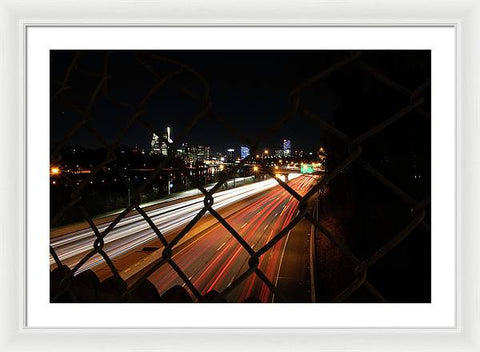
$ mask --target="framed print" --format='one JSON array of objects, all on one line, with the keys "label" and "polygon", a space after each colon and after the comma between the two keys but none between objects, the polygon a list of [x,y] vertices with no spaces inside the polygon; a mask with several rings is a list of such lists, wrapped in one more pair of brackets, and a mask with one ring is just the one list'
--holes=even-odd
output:
[{"label": "framed print", "polygon": [[[118,6],[117,11],[132,19],[91,21],[99,6],[78,5],[78,19],[51,21],[38,12],[33,17],[16,5],[5,2],[5,58],[3,67],[5,108],[4,137],[5,193],[5,250],[2,268],[10,288],[4,292],[3,344],[6,350],[43,349],[68,344],[73,349],[97,348],[150,349],[220,349],[234,342],[233,349],[370,349],[426,350],[479,349],[476,333],[479,319],[477,298],[475,216],[477,194],[475,96],[479,94],[473,59],[479,55],[474,36],[478,6],[467,1],[432,21],[426,2],[424,18],[395,2],[380,5],[381,11],[397,9],[402,20],[384,22],[368,16],[368,12],[350,9],[345,14],[358,14],[364,21],[345,21],[331,13],[331,20],[299,18],[313,9],[307,5],[288,21],[270,20],[252,14],[252,7],[242,5],[243,16],[213,1],[205,3],[216,19],[199,17],[185,7],[181,21],[167,5]],[[166,10],[163,20],[148,20],[147,8]],[[291,5],[284,4],[280,11],[286,15]]]},{"label": "framed print", "polygon": [[[61,29],[27,28],[27,71],[44,74],[50,86],[49,100],[39,97],[47,92],[43,77],[30,76],[27,95],[31,97],[31,111],[45,111],[49,120],[35,119],[27,127],[32,156],[28,169],[35,170],[27,181],[31,201],[26,202],[31,221],[27,221],[27,272],[27,308],[27,324],[39,327],[49,326],[84,327],[82,317],[101,312],[94,323],[101,328],[116,323],[123,327],[248,327],[250,315],[258,314],[254,327],[326,327],[347,308],[351,318],[342,317],[334,326],[454,327],[454,315],[454,187],[454,168],[445,169],[445,164],[454,164],[454,69],[454,28],[240,28],[114,28],[76,27]],[[42,276],[35,248],[50,248],[50,279]],[[45,237],[28,237],[28,227],[49,227],[50,241]],[[49,161],[48,189],[37,185],[43,165]],[[440,222],[451,236],[431,237],[431,227],[438,228]],[[50,194],[50,217],[33,209],[45,209],[41,202]],[[98,42],[91,51],[85,43],[77,51],[75,41]],[[438,80],[437,95],[431,97],[431,75]],[[150,311],[153,318],[163,314],[171,316],[167,321],[147,320]],[[282,99],[287,99],[287,112],[274,106]],[[128,309],[124,322],[112,312]],[[138,43],[137,37],[153,43],[155,50]],[[446,116],[430,120],[430,109]],[[39,153],[41,145],[49,146],[50,153]],[[38,284],[43,281],[51,284],[49,292]],[[277,35],[283,39],[281,44],[269,39]],[[438,202],[430,202],[430,187]],[[154,37],[171,38],[156,44]],[[330,38],[322,45],[315,37]],[[113,40],[120,29],[121,43]],[[48,61],[50,70],[41,69]],[[219,112],[212,107],[218,100]]]}]

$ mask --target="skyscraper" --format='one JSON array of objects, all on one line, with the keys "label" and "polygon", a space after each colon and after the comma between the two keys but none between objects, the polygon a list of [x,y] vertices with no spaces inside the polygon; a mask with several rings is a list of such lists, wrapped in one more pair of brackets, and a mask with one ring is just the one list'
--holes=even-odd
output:
[{"label": "skyscraper", "polygon": [[250,154],[250,150],[248,146],[241,146],[241,159],[243,159],[249,156]]},{"label": "skyscraper", "polygon": [[283,142],[283,151],[284,157],[290,157],[291,155],[291,141],[286,139],[284,139]]},{"label": "skyscraper", "polygon": [[205,160],[210,160],[210,148],[209,146],[205,146]]},{"label": "skyscraper", "polygon": [[188,148],[188,162],[193,164],[194,163],[197,161],[197,148],[196,146],[192,146]]},{"label": "skyscraper", "polygon": [[231,149],[227,149],[227,162],[231,163],[235,162],[235,149],[229,148]]},{"label": "skyscraper", "polygon": [[209,147],[207,146],[197,146],[196,151],[196,161],[204,162],[205,161],[209,159]]},{"label": "skyscraper", "polygon": [[167,127],[166,133],[163,134],[163,138],[161,141],[157,134],[153,133],[151,143],[150,155],[157,155],[168,156],[169,152],[168,145],[165,141],[166,139],[169,143],[173,142],[171,138],[170,131],[171,133],[170,127]]},{"label": "skyscraper", "polygon": [[157,136],[154,132],[153,134],[151,144],[150,154],[153,155],[159,155],[161,151],[160,146],[160,141],[158,135]]},{"label": "skyscraper", "polygon": [[169,144],[173,142],[171,138],[170,137],[170,127],[167,127],[167,131],[163,135],[164,140],[161,141],[161,154],[164,156],[168,156],[169,153],[168,144],[164,141],[167,140]]},{"label": "skyscraper", "polygon": [[188,143],[184,142],[181,146],[182,152],[182,157],[185,162],[190,162],[189,157],[189,148]]}]

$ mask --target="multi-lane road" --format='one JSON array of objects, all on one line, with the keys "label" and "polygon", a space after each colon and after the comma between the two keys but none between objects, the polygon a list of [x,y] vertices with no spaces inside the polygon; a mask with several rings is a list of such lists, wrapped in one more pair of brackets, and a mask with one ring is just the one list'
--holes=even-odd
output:
[{"label": "multi-lane road", "polygon": [[[211,216],[204,216],[174,249],[173,259],[202,294],[212,290],[221,291],[248,269],[249,254],[228,231]],[[292,220],[298,210],[298,201],[293,197],[273,179],[215,193],[213,206],[243,238],[256,251],[267,243]],[[146,221],[138,214],[131,214],[120,222],[105,238],[105,250],[125,279],[131,281],[162,255],[162,245]],[[174,237],[204,206],[203,197],[199,196],[158,204],[147,212],[151,219],[168,240]],[[286,268],[282,268],[282,262],[290,248],[299,250],[298,243],[303,243],[309,236],[301,226],[297,226],[285,237],[277,243],[260,258],[259,267],[275,285]],[[87,228],[52,237],[51,243],[62,261],[72,267],[91,249],[94,238],[93,232]],[[270,290],[256,275],[252,275],[229,294],[228,302],[241,301],[248,297],[254,296],[265,302],[271,302],[274,298]],[[161,294],[176,284],[188,287],[168,265],[163,265],[148,278],[157,288]],[[315,177],[304,177],[297,174],[289,174],[289,185],[301,195],[306,193],[316,182]],[[91,257],[80,270],[93,269],[100,278],[111,275],[100,256]],[[100,232],[107,228],[108,222],[98,225]],[[288,253],[292,257],[298,256],[305,257],[305,253]],[[309,264],[297,259],[296,266],[304,266]]]},{"label": "multi-lane road", "polygon": [[[239,276],[248,269],[249,254],[222,224],[216,224],[202,233],[190,242],[175,252],[173,258],[177,264],[187,275],[197,289],[204,295],[210,290],[222,291]],[[276,187],[257,199],[249,202],[239,211],[227,218],[230,224],[255,251],[267,243],[290,222],[297,212],[298,202],[285,190],[281,187]],[[290,233],[278,242],[260,258],[259,267],[272,282],[276,284]],[[229,301],[242,301],[249,297],[257,297],[263,302],[268,302],[272,300],[272,293],[264,283],[257,276],[253,275],[239,286],[227,297]],[[176,284],[184,285],[173,270],[167,267],[162,267],[149,278],[161,292]],[[301,177],[290,182],[290,186],[302,195],[308,191],[315,181],[311,178]]]}]

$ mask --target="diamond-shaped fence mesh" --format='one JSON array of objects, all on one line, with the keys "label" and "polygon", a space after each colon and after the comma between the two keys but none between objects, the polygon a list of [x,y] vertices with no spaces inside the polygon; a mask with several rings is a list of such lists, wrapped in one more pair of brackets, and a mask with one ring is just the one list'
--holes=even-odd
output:
[{"label": "diamond-shaped fence mesh", "polygon": [[[90,71],[91,65],[82,66],[82,62],[89,59],[87,51],[73,54],[62,81],[51,81],[51,108],[56,111],[67,105],[76,112],[76,123],[67,129],[61,139],[51,146],[51,167],[62,162],[61,151],[79,134],[87,135],[104,149],[94,157],[88,175],[79,179],[68,173],[55,175],[69,192],[69,198],[51,217],[51,229],[64,224],[63,217],[72,212],[89,224],[83,231],[84,238],[91,241],[81,254],[73,256],[66,264],[53,242],[50,247],[51,263],[51,302],[227,302],[230,294],[243,285],[250,287],[261,285],[260,297],[239,296],[243,302],[258,302],[275,298],[276,302],[289,302],[276,283],[276,274],[268,265],[267,256],[280,251],[287,236],[302,221],[308,221],[313,229],[310,240],[313,256],[321,255],[317,241],[328,241],[348,264],[352,280],[329,299],[334,302],[345,302],[361,288],[370,295],[372,301],[385,302],[389,300],[369,278],[369,271],[418,229],[430,236],[429,213],[430,194],[421,199],[416,199],[371,163],[363,146],[394,129],[394,125],[408,118],[422,116],[429,124],[429,81],[423,82],[415,89],[409,89],[362,59],[362,52],[344,52],[340,59],[293,88],[289,97],[289,110],[256,139],[246,136],[226,117],[215,112],[208,80],[192,67],[156,53],[146,52],[130,53],[138,66],[150,75],[151,81],[139,90],[139,94],[133,102],[111,94],[111,87],[122,80],[111,73],[112,55],[107,52],[102,54],[102,61],[97,70]],[[299,115],[317,124],[340,151],[325,173],[308,176],[311,181],[307,189],[301,189],[276,176],[275,169],[260,165],[260,171],[273,180],[289,195],[295,204],[286,223],[272,231],[261,241],[253,241],[245,236],[214,205],[225,186],[240,169],[254,159],[263,140]],[[156,224],[156,218],[172,214],[158,214],[143,205],[145,192],[175,163],[175,152],[199,123],[206,119],[214,123],[226,133],[239,139],[250,148],[250,155],[221,174],[212,187],[208,187],[182,163],[175,164],[175,168],[198,191],[195,196],[203,196],[203,201],[174,235],[165,235]],[[358,169],[390,193],[410,217],[397,231],[384,234],[382,243],[367,255],[358,253],[323,220],[321,198],[340,176]],[[398,111],[376,112],[381,118],[372,126],[365,126],[362,133],[352,137],[326,119],[313,107],[303,103],[303,98],[317,84],[335,75],[352,69],[370,77],[406,103]],[[189,235],[206,215],[211,216],[225,234],[228,241],[243,258],[242,272],[219,291],[213,290],[214,284],[201,287],[188,271],[186,263],[177,262],[176,252],[184,249],[186,243],[193,256],[196,243]],[[141,231],[152,233],[148,241],[158,240],[147,265],[126,281],[117,267],[116,258],[123,253],[121,248],[109,247],[109,238],[115,238],[119,226],[128,226],[128,219],[134,214],[143,218]],[[115,162],[122,157],[121,144],[127,133],[133,128],[146,130],[149,135],[156,134],[168,149],[168,156],[159,160],[145,177],[139,179]],[[191,115],[184,117],[183,128],[172,143],[146,116],[149,103],[164,89],[172,89],[181,94]],[[118,185],[129,192],[129,202],[122,211],[111,214],[101,223],[89,214],[89,200],[84,190],[94,182],[101,182],[106,167]],[[124,118],[115,121],[115,133],[109,132],[109,139],[94,121],[102,117],[102,104],[113,105]],[[99,263],[105,267],[102,281],[90,268]],[[229,268],[228,258],[221,257],[216,275],[222,275],[222,269]],[[314,257],[310,263],[314,282],[317,268]],[[166,290],[161,296],[154,283],[156,279]],[[141,243],[127,247],[134,251],[141,247]],[[80,78],[83,82],[79,88],[72,83]],[[358,116],[356,124],[360,126],[362,117]],[[312,293],[312,301],[318,300]]]}]

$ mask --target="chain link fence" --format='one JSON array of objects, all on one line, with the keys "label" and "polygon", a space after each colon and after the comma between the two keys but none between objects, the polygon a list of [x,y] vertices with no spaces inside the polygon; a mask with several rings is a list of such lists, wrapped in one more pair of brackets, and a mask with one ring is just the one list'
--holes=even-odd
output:
[{"label": "chain link fence", "polygon": [[[429,122],[429,80],[411,90],[363,60],[363,52],[344,52],[340,59],[292,89],[289,98],[289,110],[256,139],[242,133],[229,119],[215,112],[208,80],[192,67],[157,53],[141,52],[131,53],[138,65],[151,75],[152,81],[137,103],[128,103],[111,94],[111,87],[119,78],[111,75],[110,68],[112,56],[108,51],[101,54],[103,62],[97,71],[87,71],[81,63],[88,58],[88,52],[74,52],[62,80],[51,82],[51,110],[66,104],[75,110],[78,120],[51,149],[51,167],[58,165],[62,160],[61,152],[77,134],[86,133],[105,149],[104,159],[92,166],[90,174],[78,181],[66,172],[58,175],[70,190],[68,202],[51,216],[51,228],[59,226],[66,213],[73,211],[81,216],[96,237],[90,248],[72,267],[64,264],[52,245],[49,253],[56,266],[51,272],[51,302],[226,302],[230,293],[251,277],[261,280],[278,302],[289,302],[283,292],[279,291],[274,279],[261,270],[259,263],[300,221],[309,221],[316,229],[315,233],[328,239],[353,267],[354,279],[330,300],[334,302],[345,302],[360,288],[367,290],[375,302],[387,302],[388,298],[369,280],[368,271],[398,246],[417,229],[422,229],[426,236],[430,235],[429,215],[430,197],[428,193],[423,199],[416,199],[373,166],[365,156],[364,144],[382,135],[400,121],[413,113],[423,116]],[[261,167],[262,172],[272,177],[297,203],[295,215],[289,223],[271,237],[266,244],[256,249],[214,208],[214,195],[245,165],[254,160],[261,144],[270,135],[300,115],[319,125],[328,138],[345,153],[337,153],[337,157],[325,173],[318,177],[308,192],[301,194],[282,179],[275,176],[275,170],[269,167]],[[141,207],[142,194],[174,160],[175,151],[199,122],[207,118],[250,147],[250,155],[222,174],[216,183],[209,190],[180,163],[175,166],[203,196],[203,207],[172,239],[164,235],[156,225],[148,211]],[[342,238],[322,222],[322,214],[311,205],[343,173],[353,168],[361,168],[376,182],[386,188],[410,214],[410,218],[397,233],[384,234],[389,239],[366,257],[359,257]],[[352,68],[362,72],[407,101],[403,108],[385,116],[382,120],[355,137],[349,136],[314,110],[302,104],[302,98],[313,86],[342,71]],[[175,249],[207,213],[223,226],[248,255],[248,269],[238,276],[221,292],[211,291],[203,295],[173,257]],[[138,213],[163,245],[161,256],[138,275],[129,286],[122,278],[114,262],[105,249],[105,241],[119,223],[133,212]],[[145,129],[149,135],[155,133],[169,148],[169,156],[159,162],[142,182],[133,182],[126,171],[115,164],[123,138],[133,126]],[[131,200],[124,210],[112,216],[105,228],[100,229],[86,207],[83,192],[88,185],[106,167],[110,167],[124,187],[131,191]],[[176,89],[196,109],[174,142],[163,137],[162,133],[145,117],[146,107],[155,94],[167,88]],[[112,141],[107,141],[93,123],[100,116],[96,106],[99,100],[115,105],[129,116]],[[183,286],[175,286],[161,295],[148,278],[159,269],[168,265],[183,282]],[[110,277],[101,282],[91,270],[81,270],[93,256],[100,256],[110,271]],[[72,102],[68,95],[74,89],[72,76],[78,76],[95,83],[89,88],[83,89],[82,102]],[[258,297],[249,297],[246,302],[259,302]],[[169,69],[158,70],[159,64]]]}]

